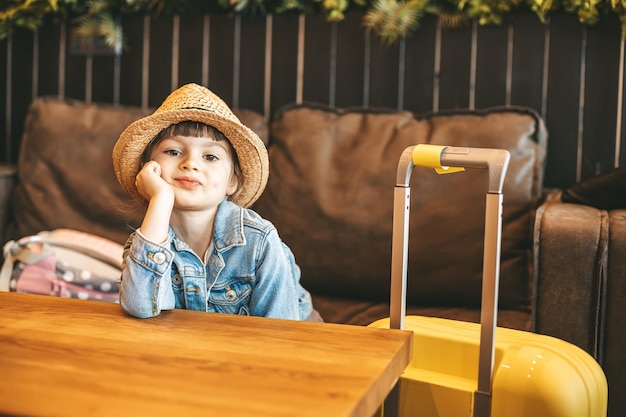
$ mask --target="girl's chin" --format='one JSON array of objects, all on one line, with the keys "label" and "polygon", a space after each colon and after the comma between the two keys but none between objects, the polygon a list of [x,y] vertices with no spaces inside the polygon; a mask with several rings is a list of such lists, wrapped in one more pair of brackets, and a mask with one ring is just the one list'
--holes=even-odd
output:
[{"label": "girl's chin", "polygon": [[176,198],[174,206],[175,210],[194,211],[205,211],[215,209],[221,202],[205,202],[199,203],[198,199],[188,198]]}]

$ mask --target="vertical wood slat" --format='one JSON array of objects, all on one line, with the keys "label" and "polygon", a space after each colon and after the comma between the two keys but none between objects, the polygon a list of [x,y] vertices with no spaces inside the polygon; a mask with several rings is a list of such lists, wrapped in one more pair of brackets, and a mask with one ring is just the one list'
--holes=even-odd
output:
[{"label": "vertical wood slat", "polygon": [[469,92],[468,103],[467,107],[471,110],[474,110],[476,105],[476,76],[477,56],[478,28],[478,23],[474,20],[472,23],[471,32],[469,72]]},{"label": "vertical wood slat", "polygon": [[172,80],[173,44],[174,40],[172,36],[174,28],[174,19],[161,16],[150,18],[149,31],[149,44],[148,75],[149,73],[147,103],[148,107],[158,107],[171,91]]},{"label": "vertical wood slat", "polygon": [[274,15],[273,20],[272,53],[271,72],[270,114],[274,114],[282,105],[296,101],[297,97],[296,85],[297,81],[298,32],[299,28],[299,16],[291,15]]},{"label": "vertical wood slat", "polygon": [[209,72],[210,41],[210,16],[208,15],[203,16],[202,33],[202,85],[208,86],[210,73]]},{"label": "vertical wood slat", "polygon": [[506,107],[511,105],[513,63],[513,58],[514,32],[512,23],[508,21],[507,28],[507,51],[506,74],[506,84],[505,91],[506,89],[505,103]]},{"label": "vertical wood slat", "polygon": [[67,26],[61,23],[59,33],[59,54],[58,61],[59,65],[58,76],[58,97],[61,99],[65,98],[66,92],[66,81],[67,59]]},{"label": "vertical wood slat", "polygon": [[2,151],[2,160],[14,163],[17,161],[22,128],[24,119],[31,101],[32,93],[33,60],[32,49],[34,42],[34,32],[22,29],[13,33],[9,48],[11,54],[11,58],[7,60],[7,64],[11,66],[7,68],[7,79],[10,79],[5,98],[8,113],[6,126],[8,139],[4,144]]},{"label": "vertical wood slat", "polygon": [[567,187],[576,181],[577,160],[578,110],[580,79],[580,47],[582,40],[582,27],[574,16],[556,15],[550,19],[550,69],[548,77],[546,120],[547,129],[550,134],[545,177],[546,183],[556,187]]},{"label": "vertical wood slat", "polygon": [[606,172],[614,167],[615,155],[615,140],[618,122],[616,110],[608,110],[618,108],[619,87],[620,71],[620,43],[621,25],[616,16],[614,19],[606,19],[601,26],[595,26],[587,28],[587,38],[585,92],[582,122],[582,145],[580,175],[581,179],[587,178],[601,172]]},{"label": "vertical wood slat", "polygon": [[435,103],[436,77],[438,77],[437,56],[437,47],[438,23],[436,18],[430,16],[422,21],[419,35],[414,35],[406,39],[405,62],[405,70],[403,108],[410,110],[417,113],[424,113],[432,111],[438,105]]},{"label": "vertical wood slat", "polygon": [[86,82],[90,86],[92,93],[91,98],[93,102],[115,103],[116,85],[116,78],[115,74],[116,70],[116,66],[118,59],[114,56],[94,56],[92,59],[91,79]]},{"label": "vertical wood slat", "polygon": [[38,30],[38,39],[39,49],[38,53],[37,72],[38,73],[37,96],[59,95],[60,65],[60,61],[59,46],[61,42],[61,26],[45,25]]},{"label": "vertical wood slat", "polygon": [[584,114],[586,78],[586,72],[587,68],[586,64],[587,36],[587,32],[586,28],[583,28],[582,33],[582,41],[580,47],[580,77],[578,93],[578,105],[577,144],[576,151],[577,155],[576,162],[576,181],[580,181],[582,173],[582,158],[583,144]]},{"label": "vertical wood slat", "polygon": [[65,64],[65,68],[59,71],[61,78],[60,83],[59,81],[61,97],[75,99],[84,101],[87,97],[87,80],[88,76],[85,70],[87,67],[87,56],[80,54],[72,54],[70,48],[72,39],[70,33],[71,29],[71,25],[66,25],[62,32],[62,42],[60,54],[65,58],[60,58],[61,65]]},{"label": "vertical wood slat", "polygon": [[298,30],[297,37],[298,41],[297,45],[296,72],[296,103],[302,103],[302,99],[304,92],[304,53],[306,38],[306,18],[305,14],[300,14],[298,21]]},{"label": "vertical wood slat", "polygon": [[93,56],[85,56],[85,91],[84,102],[91,103],[93,99]]},{"label": "vertical wood slat", "polygon": [[11,162],[10,156],[13,139],[11,130],[13,119],[11,102],[12,94],[12,64],[13,36],[9,35],[7,39],[1,44],[0,52],[6,57],[6,63],[0,70],[0,74],[5,78],[5,97],[0,106],[3,116],[1,121],[2,123],[2,132],[4,143],[0,150],[2,154],[2,161],[7,162]]},{"label": "vertical wood slat", "polygon": [[[196,15],[185,15],[180,17],[178,52],[177,66],[176,70],[178,71],[174,88],[189,83],[193,82],[205,85],[208,83],[208,74],[205,82],[203,72],[205,69],[205,46],[207,49],[209,44],[205,45],[205,23],[204,16]],[[208,70],[208,54],[206,57],[207,72]]]},{"label": "vertical wood slat", "polygon": [[624,96],[623,92],[624,84],[624,62],[625,42],[623,38],[620,42],[620,49],[618,61],[618,81],[617,96],[616,127],[616,131],[614,147],[615,150],[614,155],[614,167],[618,167],[620,163],[622,129],[623,124],[622,121],[622,115],[624,104]]},{"label": "vertical wood slat", "polygon": [[262,113],[267,126],[269,124],[271,113],[271,92],[272,70],[273,34],[273,15],[268,15],[266,19],[265,44],[264,67],[265,72],[263,86],[263,109]]},{"label": "vertical wood slat", "polygon": [[148,109],[149,105],[150,65],[150,50],[151,40],[150,36],[152,23],[149,16],[145,15],[143,20],[142,43],[141,77],[141,106]]},{"label": "vertical wood slat", "polygon": [[39,90],[39,32],[37,29],[33,34],[33,42],[32,55],[33,63],[32,67],[31,90],[31,100],[33,100],[38,96]]},{"label": "vertical wood slat", "polygon": [[366,108],[370,107],[371,83],[371,72],[372,50],[372,36],[371,32],[367,32],[365,37],[364,48],[363,73],[363,92],[362,96],[363,98],[362,105]]},{"label": "vertical wood slat", "polygon": [[234,20],[228,16],[222,15],[211,15],[209,57],[209,70],[210,74],[208,87],[223,99],[226,103],[232,103],[233,97],[234,51],[235,41],[234,36],[235,32],[234,25]]},{"label": "vertical wood slat", "polygon": [[267,23],[266,19],[260,16],[247,16],[242,18],[241,37],[241,48],[239,54],[239,96],[236,102],[228,103],[232,106],[252,110],[264,114],[265,77],[265,72]]},{"label": "vertical wood slat", "polygon": [[547,81],[547,69],[544,65],[545,42],[547,29],[535,16],[529,13],[515,14],[512,24],[513,38],[512,44],[511,97],[511,105],[527,106],[536,109],[540,114],[544,114],[543,98],[544,94],[544,81]]},{"label": "vertical wood slat", "polygon": [[337,22],[333,22],[331,25],[330,53],[330,62],[329,75],[330,79],[329,92],[329,105],[334,107],[336,104],[336,91],[337,57]]},{"label": "vertical wood slat", "polygon": [[406,41],[404,38],[400,40],[399,47],[399,64],[398,71],[397,98],[397,103],[396,107],[400,110],[404,109],[404,95],[406,75]]},{"label": "vertical wood slat", "polygon": [[331,76],[331,26],[322,14],[309,17],[301,16],[298,34],[298,50],[296,90],[296,101],[301,102],[305,97],[307,101],[319,102],[328,104],[331,100],[330,94]]},{"label": "vertical wood slat", "polygon": [[352,105],[364,105],[364,95],[368,92],[364,91],[364,86],[366,82],[365,76],[366,62],[366,55],[367,51],[366,42],[366,34],[361,28],[361,14],[350,13],[346,15],[346,19],[337,25],[336,51],[335,90],[336,94],[335,101],[335,105],[339,107],[346,107]]},{"label": "vertical wood slat", "polygon": [[471,28],[462,28],[453,30],[443,30],[441,34],[441,65],[439,81],[439,110],[467,108],[469,104],[471,49]]},{"label": "vertical wood slat", "polygon": [[174,15],[172,23],[172,38],[171,45],[172,43],[171,72],[170,91],[175,90],[179,85],[179,77],[180,55],[181,44],[180,39],[180,15]]},{"label": "vertical wood slat", "polygon": [[232,100],[230,104],[235,107],[239,107],[240,81],[241,74],[240,70],[241,58],[241,15],[234,16],[233,41],[233,79]]},{"label": "vertical wood slat", "polygon": [[119,101],[121,105],[143,106],[147,106],[147,94],[144,99],[144,91],[147,91],[147,79],[145,86],[143,75],[143,62],[148,52],[144,50],[146,45],[144,43],[144,25],[146,21],[143,15],[123,16],[121,22],[124,32],[125,44],[120,59],[120,78],[119,82],[120,88]]},{"label": "vertical wood slat", "polygon": [[509,32],[508,26],[505,21],[501,26],[480,27],[478,30],[477,39],[478,43],[476,65],[476,78],[475,107],[480,109],[493,106],[505,105],[507,98],[507,76],[508,70],[507,66],[509,50],[508,46]]},{"label": "vertical wood slat", "polygon": [[442,33],[441,21],[437,18],[437,24],[435,30],[435,57],[433,65],[434,69],[434,75],[433,79],[434,83],[433,88],[433,100],[432,111],[434,112],[439,111],[440,107],[440,95],[441,73],[441,55]]},{"label": "vertical wood slat", "polygon": [[[120,90],[121,84],[120,86],[121,78],[121,58],[119,53],[114,56],[113,84],[114,82],[113,103],[115,105],[120,105]],[[118,16],[116,19],[116,25],[121,28],[121,17]]]},{"label": "vertical wood slat", "polygon": [[374,107],[396,108],[398,101],[398,93],[397,89],[399,72],[400,56],[399,44],[388,45],[383,42],[377,37],[371,37],[371,59],[370,63],[371,77],[369,87],[370,91],[369,102],[369,106]]},{"label": "vertical wood slat", "polygon": [[547,102],[550,64],[550,30],[548,26],[545,31],[543,54],[543,80],[541,94],[541,102],[540,113],[544,121],[547,117]]}]

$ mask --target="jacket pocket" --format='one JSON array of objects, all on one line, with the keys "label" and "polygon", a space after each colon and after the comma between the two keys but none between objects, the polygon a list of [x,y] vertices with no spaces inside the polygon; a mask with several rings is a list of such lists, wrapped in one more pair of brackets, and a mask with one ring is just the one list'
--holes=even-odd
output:
[{"label": "jacket pocket", "polygon": [[245,277],[229,280],[223,283],[216,283],[210,291],[209,296],[209,302],[216,312],[230,314],[249,315],[249,304],[252,292],[252,285],[249,278]]}]

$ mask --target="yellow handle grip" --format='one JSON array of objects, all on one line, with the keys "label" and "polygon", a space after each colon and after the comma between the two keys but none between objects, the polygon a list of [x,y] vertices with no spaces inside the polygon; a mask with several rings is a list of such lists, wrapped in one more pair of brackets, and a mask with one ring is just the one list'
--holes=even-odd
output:
[{"label": "yellow handle grip", "polygon": [[414,147],[412,159],[415,166],[420,166],[432,168],[439,174],[444,174],[464,171],[464,167],[450,167],[441,165],[441,154],[448,146],[444,146],[427,144],[419,144]]}]

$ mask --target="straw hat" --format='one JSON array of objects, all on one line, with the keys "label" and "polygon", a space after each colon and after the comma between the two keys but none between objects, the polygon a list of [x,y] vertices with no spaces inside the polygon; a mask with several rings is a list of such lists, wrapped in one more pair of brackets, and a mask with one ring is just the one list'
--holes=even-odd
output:
[{"label": "straw hat", "polygon": [[268,154],[264,144],[257,134],[241,123],[224,101],[208,89],[196,84],[187,84],[172,92],[155,112],[132,123],[123,131],[113,149],[113,165],[118,180],[126,192],[135,199],[142,199],[135,185],[135,179],[140,169],[142,155],[149,142],[162,130],[173,124],[185,121],[201,122],[216,128],[228,138],[238,156],[243,178],[243,184],[233,201],[243,207],[249,207],[260,197],[267,183],[269,172]]}]

